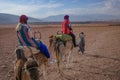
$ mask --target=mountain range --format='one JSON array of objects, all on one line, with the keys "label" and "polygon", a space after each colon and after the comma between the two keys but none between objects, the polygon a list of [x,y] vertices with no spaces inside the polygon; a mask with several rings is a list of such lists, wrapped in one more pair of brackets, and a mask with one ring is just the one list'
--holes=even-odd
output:
[{"label": "mountain range", "polygon": [[[19,17],[21,16],[11,14],[1,13],[0,14],[0,24],[15,24],[19,22]],[[29,22],[41,22],[41,20],[39,19],[34,18],[30,17],[29,18]]]},{"label": "mountain range", "polygon": [[[100,14],[91,14],[87,15],[68,15],[70,16],[70,20],[73,22],[78,22],[93,21],[119,21],[120,23],[120,15],[119,17],[117,16],[110,15]],[[64,17],[64,15],[57,15],[55,16],[50,16],[42,19],[32,18],[34,17],[29,17],[29,21],[27,22],[31,23],[35,23],[38,22],[36,23],[43,22],[59,22],[63,21]],[[2,13],[0,13],[0,24],[14,24],[18,23],[19,19],[19,16],[17,15]]]},{"label": "mountain range", "polygon": [[[119,20],[120,22],[120,15],[119,17],[117,16],[110,15],[100,14],[90,14],[88,15],[68,15],[70,16],[70,20],[73,22],[79,22],[92,21],[109,21],[113,20],[114,21]],[[64,19],[64,15],[58,15],[54,16],[50,16],[41,20],[45,21],[49,21],[47,22],[52,21],[54,21],[52,22],[57,21],[58,21],[58,22],[63,20]]]}]

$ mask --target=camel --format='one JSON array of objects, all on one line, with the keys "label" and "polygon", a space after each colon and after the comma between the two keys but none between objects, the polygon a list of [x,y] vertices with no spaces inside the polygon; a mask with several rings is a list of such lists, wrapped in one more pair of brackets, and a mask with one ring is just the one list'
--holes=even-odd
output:
[{"label": "camel", "polygon": [[80,32],[82,33],[79,33],[79,36],[80,40],[78,45],[79,49],[78,51],[80,52],[81,50],[82,54],[84,54],[85,48],[85,37],[84,32]]},{"label": "camel", "polygon": [[69,68],[70,64],[72,60],[72,54],[73,46],[72,37],[70,35],[66,35],[61,33],[58,31],[56,35],[51,35],[49,38],[49,44],[50,42],[49,46],[49,50],[52,51],[54,50],[57,62],[58,70],[58,74],[59,72],[61,76],[62,73],[62,71],[61,64],[66,61],[67,61],[66,66],[66,68]]},{"label": "camel", "polygon": [[[15,79],[18,80],[39,80],[39,76],[38,65],[34,58],[30,57],[27,59],[24,57],[23,58],[24,53],[22,53],[22,50],[18,49],[16,50],[17,54],[18,54],[20,55],[17,55],[17,59],[15,65],[14,65]],[[17,52],[21,52],[21,55],[19,53]]]},{"label": "camel", "polygon": [[[37,62],[38,66],[39,70],[38,68],[39,72],[41,72],[42,75],[43,73],[43,79],[46,80],[46,67],[48,63],[48,60],[44,54],[40,52],[41,51],[36,49],[36,48],[25,46],[18,46],[16,49],[17,59],[15,65],[17,64],[17,65],[21,67],[18,67],[18,72],[19,70],[19,69],[23,67],[23,65],[27,60],[27,58],[28,60],[30,56],[31,57]],[[39,42],[41,38],[41,33],[38,31],[36,32],[34,32],[34,39],[35,37]],[[36,35],[39,35],[39,38],[38,36],[36,37]]]}]

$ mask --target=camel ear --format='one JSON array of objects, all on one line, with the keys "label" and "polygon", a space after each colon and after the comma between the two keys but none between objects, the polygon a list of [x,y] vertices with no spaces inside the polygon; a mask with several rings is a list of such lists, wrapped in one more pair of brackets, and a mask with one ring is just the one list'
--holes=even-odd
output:
[{"label": "camel ear", "polygon": [[52,35],[50,36],[49,37],[49,38],[53,38],[55,36]]},{"label": "camel ear", "polygon": [[62,31],[57,31],[57,34],[62,34]]}]

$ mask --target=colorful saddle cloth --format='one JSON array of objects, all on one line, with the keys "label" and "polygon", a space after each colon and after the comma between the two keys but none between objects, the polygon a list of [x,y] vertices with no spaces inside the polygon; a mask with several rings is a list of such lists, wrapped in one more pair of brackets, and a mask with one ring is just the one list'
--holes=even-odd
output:
[{"label": "colorful saddle cloth", "polygon": [[22,59],[26,58],[27,59],[31,56],[35,54],[37,54],[41,51],[33,47],[25,46],[18,46],[16,49],[17,59]]},{"label": "colorful saddle cloth", "polygon": [[55,37],[59,40],[65,41],[65,42],[73,39],[72,38],[70,35],[66,34],[57,34]]}]

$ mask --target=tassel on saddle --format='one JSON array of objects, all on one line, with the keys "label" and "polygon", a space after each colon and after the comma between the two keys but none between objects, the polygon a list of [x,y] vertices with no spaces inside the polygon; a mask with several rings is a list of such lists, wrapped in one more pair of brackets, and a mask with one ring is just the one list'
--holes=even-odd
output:
[{"label": "tassel on saddle", "polygon": [[20,46],[18,47],[17,47],[16,51],[17,59],[20,59],[25,60],[31,57],[32,59],[33,57],[33,55],[39,53],[41,51],[36,49],[36,48],[25,46]]},{"label": "tassel on saddle", "polygon": [[25,58],[23,49],[18,49],[20,48],[16,49],[16,51],[17,59],[21,59],[26,61],[26,58]]}]

